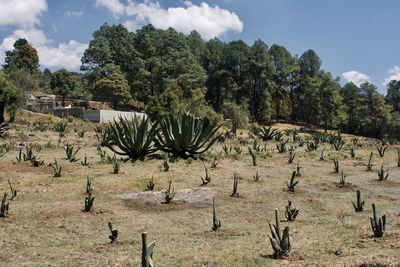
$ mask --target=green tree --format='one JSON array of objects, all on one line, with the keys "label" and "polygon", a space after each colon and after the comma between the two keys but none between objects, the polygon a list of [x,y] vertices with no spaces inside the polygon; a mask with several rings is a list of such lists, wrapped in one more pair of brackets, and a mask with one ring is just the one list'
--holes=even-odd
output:
[{"label": "green tree", "polygon": [[17,102],[21,95],[20,90],[11,82],[3,71],[0,71],[0,123],[4,122],[4,115],[5,109],[6,107],[14,104],[17,103]]},{"label": "green tree", "polygon": [[323,80],[320,87],[319,92],[319,98],[321,102],[320,106],[321,108],[321,119],[324,126],[325,133],[328,127],[337,127],[339,124],[341,119],[342,105],[342,98],[340,92],[341,87],[337,81],[332,79],[331,74],[327,73],[323,75]]},{"label": "green tree", "polygon": [[273,86],[273,90],[272,97],[275,104],[275,115],[277,121],[281,118],[281,106],[286,103],[283,102],[288,99],[287,98],[289,91],[290,86],[292,83],[293,74],[295,70],[296,66],[295,61],[289,52],[285,47],[274,44],[270,49],[269,53],[272,57],[275,68],[275,71],[272,75]]},{"label": "green tree", "polygon": [[361,96],[361,91],[359,87],[354,84],[355,83],[350,82],[345,84],[341,90],[341,94],[343,98],[343,103],[345,108],[345,112],[347,116],[347,118],[343,126],[345,131],[349,133],[356,133],[359,131],[360,121],[362,116],[360,108],[361,102],[360,100]]},{"label": "green tree", "polygon": [[369,82],[365,82],[360,85],[361,93],[360,104],[362,117],[360,121],[360,134],[362,134],[377,138],[381,137],[384,133],[383,130],[386,126],[390,118],[390,107],[385,104],[384,97],[377,92],[377,87]]},{"label": "green tree", "polygon": [[392,106],[392,111],[395,112],[399,112],[400,110],[400,81],[396,80],[393,80],[387,84],[387,94],[385,99],[388,104]]},{"label": "green tree", "polygon": [[304,76],[312,76],[310,77],[317,75],[320,70],[321,64],[321,60],[320,58],[314,50],[310,49],[306,51],[300,56],[300,57],[299,61],[301,70],[301,74]]},{"label": "green tree", "polygon": [[50,91],[51,89],[50,84],[52,76],[52,72],[47,67],[41,74],[39,81],[39,87],[45,90],[46,91]]},{"label": "green tree", "polygon": [[93,100],[98,101],[112,102],[114,109],[118,109],[119,106],[129,103],[132,99],[129,88],[129,85],[127,80],[122,72],[118,70],[116,70],[111,73],[103,77],[96,81],[94,88],[93,95]]},{"label": "green tree", "polygon": [[233,97],[237,90],[237,85],[233,80],[231,76],[229,71],[224,67],[225,57],[225,44],[217,38],[209,40],[206,44],[206,50],[202,58],[202,65],[206,72],[207,76],[206,86],[207,88],[206,98],[207,100],[217,112],[222,112],[222,109],[224,101],[233,101]]},{"label": "green tree", "polygon": [[29,72],[25,69],[14,69],[8,73],[8,76],[15,85],[20,89],[22,93],[26,96],[30,93],[34,92],[39,90],[39,82],[36,75],[34,75]]},{"label": "green tree", "polygon": [[7,73],[19,69],[23,69],[33,75],[38,75],[39,71],[39,58],[36,49],[31,46],[26,39],[18,39],[14,44],[14,49],[10,51],[6,51],[5,63],[3,66]]},{"label": "green tree", "polygon": [[251,46],[248,59],[246,65],[246,69],[243,75],[245,78],[245,86],[251,89],[247,92],[247,96],[249,99],[249,109],[252,120],[261,123],[270,121],[271,105],[270,89],[272,84],[270,79],[275,70],[271,57],[268,53],[268,48],[266,44],[260,40],[258,40]]},{"label": "green tree", "polygon": [[128,31],[126,27],[120,24],[110,26],[106,23],[93,33],[93,39],[90,41],[88,49],[86,49],[81,60],[82,63],[81,70],[92,70],[98,67],[102,67],[106,64],[112,63],[119,66],[123,72],[127,72],[131,70],[131,66],[133,59],[136,55],[133,43],[133,35]]},{"label": "green tree", "polygon": [[72,76],[70,72],[64,69],[61,69],[53,74],[51,80],[50,84],[51,88],[54,93],[55,94],[61,97],[63,107],[65,104],[65,99],[69,94],[70,96],[75,89],[76,85],[76,83]]}]

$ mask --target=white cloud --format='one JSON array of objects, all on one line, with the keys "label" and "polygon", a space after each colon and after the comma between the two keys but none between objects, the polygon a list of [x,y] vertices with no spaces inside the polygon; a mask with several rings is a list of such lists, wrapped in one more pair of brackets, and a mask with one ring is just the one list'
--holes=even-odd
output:
[{"label": "white cloud", "polygon": [[24,27],[24,28],[33,26],[39,22],[39,17],[42,13],[46,11],[48,7],[46,0],[0,0],[0,26],[13,25]]},{"label": "white cloud", "polygon": [[102,6],[106,8],[112,12],[115,17],[118,17],[118,15],[122,15],[124,12],[125,7],[124,6],[119,0],[96,0],[96,5],[98,6]]},{"label": "white cloud", "polygon": [[356,71],[352,70],[354,71],[350,71],[343,73],[342,74],[343,78],[347,80],[349,82],[353,82],[355,85],[360,86],[363,82],[370,81],[370,77],[367,75],[363,73]]},{"label": "white cloud", "polygon": [[68,11],[64,13],[67,17],[71,18],[72,17],[80,17],[85,13],[82,11]]},{"label": "white cloud", "polygon": [[27,30],[18,29],[11,35],[5,38],[0,45],[0,50],[1,54],[0,59],[2,65],[4,62],[4,55],[5,51],[12,50],[15,41],[21,38],[25,38],[38,52],[39,62],[42,67],[55,68],[77,69],[81,64],[80,60],[84,52],[88,45],[72,40],[67,43],[62,43],[55,47],[51,46],[51,40],[47,38],[43,31],[39,29],[34,28]]},{"label": "white cloud", "polygon": [[393,68],[389,69],[388,73],[389,75],[389,77],[385,78],[383,84],[383,85],[387,85],[389,83],[393,80],[400,80],[400,66],[394,66]]},{"label": "white cloud", "polygon": [[0,51],[4,52],[8,50],[12,50],[14,44],[17,39],[23,38],[27,39],[29,43],[35,47],[36,46],[40,46],[44,45],[50,41],[45,35],[43,31],[35,28],[31,28],[33,29],[25,30],[19,29],[14,31],[13,34],[3,39],[2,43],[0,45]]},{"label": "white cloud", "polygon": [[123,24],[129,31],[133,32],[140,28],[140,23],[136,22],[138,21],[132,20],[128,20],[123,23]]},{"label": "white cloud", "polygon": [[81,64],[81,58],[88,45],[83,43],[78,42],[74,40],[72,40],[67,43],[60,43],[57,47],[43,46],[37,47],[39,57],[41,66],[52,68],[56,68],[77,69]]},{"label": "white cloud", "polygon": [[188,34],[190,31],[195,30],[200,33],[203,38],[210,39],[223,34],[229,31],[241,32],[243,29],[243,23],[235,13],[217,6],[210,6],[204,2],[199,5],[195,5],[188,1],[184,1],[185,7],[178,7],[162,8],[158,2],[147,0],[143,3],[138,3],[128,0],[128,4],[125,8],[125,14],[134,18],[124,23],[128,26],[150,23],[156,28],[165,29],[172,27],[181,32]]}]

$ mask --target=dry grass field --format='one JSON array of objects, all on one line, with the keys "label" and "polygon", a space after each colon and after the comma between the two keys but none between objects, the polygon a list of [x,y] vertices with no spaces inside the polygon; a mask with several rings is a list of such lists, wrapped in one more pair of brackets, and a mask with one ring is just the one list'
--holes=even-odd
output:
[{"label": "dry grass field", "polygon": [[[328,144],[323,144],[317,151],[306,153],[305,146],[296,148],[296,157],[293,164],[288,164],[287,153],[278,154],[275,141],[267,141],[268,152],[258,158],[258,166],[254,167],[247,148],[253,144],[246,131],[241,134],[249,143],[240,145],[238,139],[228,140],[223,144],[216,144],[206,157],[212,180],[206,187],[215,190],[216,206],[223,227],[217,232],[212,231],[212,207],[208,202],[201,205],[176,202],[169,204],[141,202],[116,198],[119,194],[144,191],[147,182],[153,175],[156,191],[165,190],[170,179],[175,190],[200,188],[201,178],[204,174],[203,162],[199,160],[182,160],[170,163],[170,169],[167,173],[162,170],[163,161],[155,159],[132,163],[121,163],[120,174],[112,174],[112,164],[101,162],[96,150],[97,140],[91,124],[75,121],[63,141],[82,148],[77,154],[80,159],[87,155],[90,166],[82,166],[79,161],[72,163],[66,160],[62,143],[57,147],[57,133],[51,130],[37,131],[25,124],[17,124],[13,126],[8,137],[0,139],[0,143],[12,143],[12,149],[0,159],[0,193],[9,192],[8,178],[17,190],[17,198],[10,201],[10,212],[7,218],[0,218],[0,266],[139,266],[141,257],[141,232],[147,231],[149,241],[156,240],[154,260],[156,266],[366,266],[399,265],[400,258],[400,170],[397,166],[397,147],[390,146],[383,158],[379,157],[373,141],[360,138],[365,147],[355,147],[356,158],[350,158],[351,140],[354,136],[345,136],[346,143],[340,151],[336,151]],[[271,257],[273,252],[268,238],[269,230],[268,221],[274,221],[274,208],[279,210],[281,226],[289,225],[292,249],[288,257],[277,260]],[[33,167],[30,162],[17,162],[18,150],[15,145],[22,142],[41,144],[41,149],[34,149],[34,154],[46,162],[43,166]],[[378,214],[387,216],[386,235],[382,238],[374,238],[369,221],[372,203],[376,203]],[[238,155],[222,156],[217,167],[211,170],[211,154],[222,152],[222,145],[243,147],[243,152]],[[86,181],[87,176],[92,177],[95,197],[92,212],[83,212]],[[297,163],[302,167],[296,192],[288,192],[286,186]],[[288,200],[301,212],[294,222],[286,222],[284,211]],[[339,158],[340,167],[347,175],[347,184],[343,187],[338,186],[340,174],[333,173],[333,158]],[[364,212],[355,214],[352,203],[356,198],[357,189],[366,203]],[[109,220],[119,231],[118,243],[110,244],[108,224]],[[230,197],[235,171],[239,177],[239,197]],[[62,177],[53,179],[53,168],[49,165],[56,159],[62,167]],[[382,163],[389,172],[389,178],[385,181],[378,181],[377,171]],[[372,171],[368,172],[360,163],[367,163],[370,151],[374,151]],[[83,128],[89,130],[83,138],[78,138],[73,128]],[[273,126],[280,129],[296,128],[296,126],[282,124]],[[320,161],[320,151],[325,148],[326,160]],[[260,177],[259,183],[252,179],[258,169]],[[111,157],[111,152],[105,149]]]}]

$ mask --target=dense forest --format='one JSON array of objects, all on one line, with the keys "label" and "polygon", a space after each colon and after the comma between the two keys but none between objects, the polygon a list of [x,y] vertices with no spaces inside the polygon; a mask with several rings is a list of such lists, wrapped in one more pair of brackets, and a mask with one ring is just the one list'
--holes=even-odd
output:
[{"label": "dense forest", "polygon": [[344,132],[391,140],[400,140],[400,81],[391,81],[387,86],[387,96],[381,95],[374,84],[366,82],[358,86],[350,82],[341,87],[340,80],[321,68],[321,60],[315,51],[309,49],[299,56],[293,55],[283,46],[276,44],[269,46],[260,39],[250,45],[240,39],[226,43],[216,38],[205,42],[195,30],[187,36],[171,28],[167,30],[160,30],[148,25],[134,32],[130,32],[122,25],[104,25],[94,32],[89,45],[82,58],[81,72],[39,70],[39,60],[35,49],[29,45],[28,40],[21,39],[16,42],[12,51],[7,51],[4,69],[0,74],[0,111],[6,104],[11,111],[16,107],[16,99],[30,91],[44,90],[58,95],[63,102],[66,97],[83,97],[84,99],[111,102],[115,109],[129,104],[142,109],[153,119],[167,114],[187,111],[216,120],[226,119],[232,122],[232,129],[246,127],[248,122],[267,124],[277,121],[287,121],[321,126],[326,129],[338,129]]}]

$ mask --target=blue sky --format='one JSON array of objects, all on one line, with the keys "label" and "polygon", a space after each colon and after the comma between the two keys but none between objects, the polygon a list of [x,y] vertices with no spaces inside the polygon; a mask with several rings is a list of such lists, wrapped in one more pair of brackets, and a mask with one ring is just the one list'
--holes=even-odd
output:
[{"label": "blue sky", "polygon": [[80,58],[91,38],[91,34],[105,22],[110,24],[123,23],[132,31],[149,22],[160,28],[167,28],[171,26],[182,32],[186,33],[193,29],[199,31],[206,40],[216,35],[224,41],[242,39],[250,44],[259,38],[263,40],[270,46],[274,43],[285,45],[293,55],[300,54],[312,47],[321,57],[324,69],[341,78],[343,83],[350,80],[358,84],[367,79],[376,85],[383,94],[386,90],[384,84],[391,79],[400,79],[400,55],[399,36],[397,32],[400,1],[394,0],[379,1],[375,0],[207,0],[200,1],[164,0],[70,0],[66,1],[54,0],[0,0],[0,62],[4,61],[4,52],[12,47],[13,41],[24,36],[38,49],[42,68],[48,67],[54,70],[61,68],[75,70],[79,68]]}]

